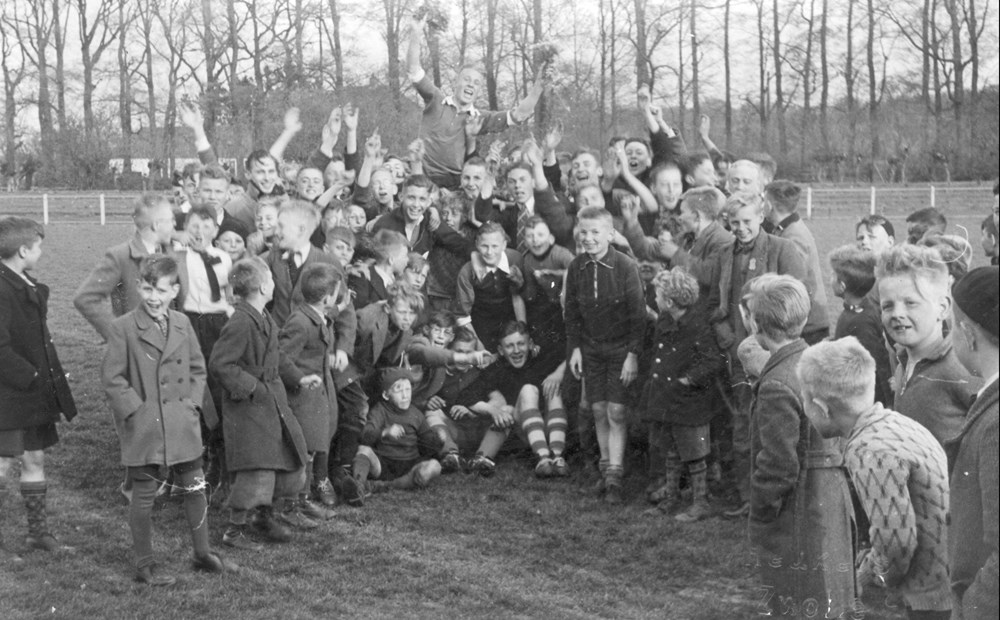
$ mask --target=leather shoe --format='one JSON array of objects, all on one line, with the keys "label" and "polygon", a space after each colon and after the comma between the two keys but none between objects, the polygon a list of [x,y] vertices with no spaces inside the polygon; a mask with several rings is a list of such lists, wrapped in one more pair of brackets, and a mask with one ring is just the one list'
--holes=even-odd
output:
[{"label": "leather shoe", "polygon": [[171,576],[158,573],[155,569],[155,565],[149,565],[136,569],[135,581],[151,586],[160,587],[170,586],[176,583],[176,579]]},{"label": "leather shoe", "polygon": [[723,511],[722,514],[724,517],[733,519],[745,517],[749,515],[749,511],[750,507],[749,502],[745,502],[736,508],[731,510]]},{"label": "leather shoe", "polygon": [[234,572],[239,570],[239,566],[233,562],[227,560],[217,553],[212,552],[202,556],[195,555],[193,562],[194,570],[212,573]]}]

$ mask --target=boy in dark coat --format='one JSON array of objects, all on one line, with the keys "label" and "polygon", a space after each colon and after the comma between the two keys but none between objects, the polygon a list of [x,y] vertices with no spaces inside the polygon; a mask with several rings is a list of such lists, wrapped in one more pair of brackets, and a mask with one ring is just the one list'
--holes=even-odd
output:
[{"label": "boy in dark coat", "polygon": [[[228,501],[231,512],[229,526],[223,537],[224,543],[235,548],[258,551],[263,545],[251,539],[247,521],[248,512],[257,509],[254,529],[270,542],[285,542],[291,539],[290,530],[274,519],[272,500],[295,499],[304,482],[304,467],[307,462],[307,450],[301,427],[289,407],[283,382],[291,382],[298,371],[281,351],[278,344],[278,327],[265,309],[274,292],[274,280],[265,263],[259,257],[239,261],[229,275],[234,294],[240,298],[233,315],[222,331],[210,358],[209,369],[223,387],[223,428],[228,468],[234,476]],[[315,374],[298,378],[299,386],[319,386],[323,380]]]},{"label": "boy in dark coat", "polygon": [[809,315],[809,295],[803,282],[788,275],[765,274],[749,282],[749,293],[742,299],[749,317],[748,326],[770,356],[753,388],[750,418],[750,484],[749,533],[766,596],[761,598],[759,612],[764,615],[814,616],[832,618],[846,616],[855,601],[854,572],[837,568],[853,566],[851,501],[839,442],[823,438],[805,416],[802,389],[794,369],[807,345],[800,335]]},{"label": "boy in dark coat", "polygon": [[109,334],[109,344],[102,368],[102,382],[110,403],[121,445],[122,461],[132,482],[129,517],[136,568],[135,580],[149,585],[166,587],[176,582],[173,577],[156,572],[152,546],[152,507],[158,491],[162,467],[169,467],[184,499],[184,509],[193,542],[195,569],[220,573],[233,567],[209,549],[207,510],[201,455],[202,447],[199,408],[205,391],[207,374],[204,359],[193,327],[185,314],[168,309],[179,292],[178,266],[174,258],[154,254],[140,263],[138,290],[141,306],[111,323]]},{"label": "boy in dark coat", "polygon": [[[53,552],[59,546],[47,527],[45,505],[47,486],[44,469],[44,450],[59,442],[55,424],[61,412],[70,421],[76,414],[75,404],[46,324],[49,289],[27,274],[39,261],[44,233],[40,225],[27,218],[10,217],[0,220],[0,366],[3,370],[0,374],[0,507],[6,494],[7,475],[15,459],[21,460],[20,490],[25,502],[28,521],[28,547]],[[0,558],[3,551],[3,541],[0,535]]]},{"label": "boy in dark coat", "polygon": [[1000,364],[1000,317],[998,313],[1000,268],[993,266],[972,270],[953,287],[954,305],[954,350],[963,367],[984,382],[957,438],[946,447],[951,458],[951,526],[949,533],[950,577],[956,616],[967,620],[977,620],[997,617],[1000,608],[998,524],[1000,513],[998,497],[998,428],[1000,424],[1000,393],[998,387]]},{"label": "boy in dark coat", "polygon": [[[296,370],[286,386],[290,406],[302,428],[310,460],[306,467],[306,483],[297,500],[285,506],[282,513],[283,520],[300,526],[309,524],[308,519],[330,519],[334,514],[310,502],[308,498],[310,491],[325,504],[332,504],[333,490],[328,478],[328,451],[337,421],[338,408],[330,361],[335,352],[335,341],[330,314],[336,314],[340,293],[344,284],[339,271],[332,265],[320,263],[307,266],[301,276],[301,287],[304,303],[294,309],[279,334],[279,345]],[[321,377],[320,385],[305,387],[299,385],[300,379],[308,374]]]},{"label": "boy in dark coat", "polygon": [[691,310],[699,298],[699,281],[681,268],[675,267],[672,271],[661,272],[654,281],[657,302],[660,312],[653,342],[653,359],[646,394],[645,416],[650,425],[651,458],[658,457],[665,461],[665,483],[650,496],[661,512],[669,513],[679,501],[679,484],[683,466],[687,467],[690,476],[693,500],[692,505],[676,517],[681,522],[694,522],[709,515],[706,456],[710,453],[710,422],[716,413],[719,400],[716,388],[716,378],[726,367],[724,355],[717,345],[714,333],[704,314]]}]

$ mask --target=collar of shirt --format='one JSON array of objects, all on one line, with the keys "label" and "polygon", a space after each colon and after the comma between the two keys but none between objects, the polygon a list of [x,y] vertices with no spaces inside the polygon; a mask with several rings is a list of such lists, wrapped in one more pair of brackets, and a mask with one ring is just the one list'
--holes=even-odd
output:
[{"label": "collar of shirt", "polygon": [[[918,364],[925,362],[934,362],[946,356],[952,349],[951,336],[945,336],[930,353],[916,362]],[[899,363],[906,369],[909,361],[909,351],[903,347],[899,347],[898,356]],[[910,378],[906,377],[907,381]]]},{"label": "collar of shirt", "polygon": [[989,377],[984,381],[983,386],[977,393],[977,398],[981,397],[990,386],[997,382],[1000,378],[1000,373],[995,373],[990,377]]},{"label": "collar of shirt", "polygon": [[758,240],[761,234],[765,234],[762,230],[754,240],[747,244],[741,244],[738,240],[734,243],[733,248],[734,254],[749,253],[753,251]]},{"label": "collar of shirt", "polygon": [[523,206],[527,212],[529,216],[534,215],[535,211],[534,207],[535,205],[535,200],[533,195],[528,198],[528,200],[522,205],[518,205],[519,210]]},{"label": "collar of shirt", "polygon": [[785,218],[779,223],[775,226],[775,232],[779,233],[787,228],[787,227],[801,219],[798,213],[793,213]]},{"label": "collar of shirt", "polygon": [[142,239],[142,244],[148,254],[152,255],[158,253],[159,247],[155,244],[150,243],[144,239]]},{"label": "collar of shirt", "polygon": [[386,269],[379,265],[373,265],[374,270],[382,279],[385,286],[387,287],[395,282],[396,278],[394,273],[390,269]]},{"label": "collar of shirt", "polygon": [[580,266],[580,270],[584,270],[588,265],[593,264],[599,265],[609,269],[613,269],[612,261],[614,260],[612,252],[615,249],[609,246],[607,252],[601,258],[596,259],[587,255],[587,260],[583,261]]},{"label": "collar of shirt", "polygon": [[290,256],[297,254],[301,259],[297,262],[297,266],[300,266],[305,263],[309,255],[311,245],[305,245],[302,249],[296,250],[289,250],[282,253],[281,258],[287,261]]},{"label": "collar of shirt", "polygon": [[471,118],[477,117],[482,113],[472,105],[465,109],[460,108],[452,95],[449,95],[443,98],[442,103],[455,108],[459,112],[468,112]]},{"label": "collar of shirt", "polygon": [[856,313],[863,313],[864,309],[863,303],[856,304],[852,304],[846,301],[843,304],[844,310],[849,312]]},{"label": "collar of shirt", "polygon": [[498,270],[510,275],[510,266],[506,251],[502,254],[499,263],[496,267],[487,266],[478,252],[473,252],[471,259],[473,270],[477,278],[481,280],[488,273]]}]

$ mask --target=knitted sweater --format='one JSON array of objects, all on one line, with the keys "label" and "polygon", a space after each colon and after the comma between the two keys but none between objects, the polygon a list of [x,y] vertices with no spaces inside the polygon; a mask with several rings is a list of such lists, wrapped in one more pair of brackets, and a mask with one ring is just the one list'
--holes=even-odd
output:
[{"label": "knitted sweater", "polygon": [[859,497],[870,520],[871,552],[865,557],[859,571],[881,576],[888,587],[898,592],[910,609],[946,611],[951,607],[947,549],[949,486],[946,456],[940,444],[928,430],[915,421],[877,404],[859,417],[848,440],[845,451],[845,461]]}]

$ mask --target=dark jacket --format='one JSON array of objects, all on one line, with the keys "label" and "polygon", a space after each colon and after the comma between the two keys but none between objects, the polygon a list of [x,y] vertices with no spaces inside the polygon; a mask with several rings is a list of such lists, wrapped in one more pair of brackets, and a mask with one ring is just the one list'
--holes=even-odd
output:
[{"label": "dark jacket", "polygon": [[261,469],[283,471],[293,471],[305,465],[307,449],[300,425],[289,407],[283,382],[291,382],[298,371],[279,349],[278,328],[268,313],[261,313],[245,302],[239,302],[216,343],[209,362],[209,370],[223,388],[223,429],[227,462],[230,471]]},{"label": "dark jacket", "polygon": [[[711,320],[715,325],[720,344],[724,349],[736,345],[748,335],[743,325],[740,313],[732,310],[739,302],[740,290],[734,290],[734,277],[733,270],[736,250],[739,244],[735,242],[719,254],[720,266],[718,287],[712,291],[708,301],[708,308],[712,313]],[[744,283],[764,273],[773,273],[792,276],[804,283],[808,277],[804,258],[792,242],[770,235],[762,230],[754,242],[750,255]]]},{"label": "dark jacket", "polygon": [[[284,251],[274,246],[265,257],[274,279],[275,286],[271,316],[278,326],[282,326],[292,310],[304,301],[301,291],[301,275],[297,282],[292,283],[287,261],[283,257]],[[350,355],[354,347],[357,323],[353,304],[349,303],[334,319],[334,329],[336,337],[336,348]],[[314,263],[325,263],[333,265],[338,269],[342,283],[347,280],[343,267],[335,257],[314,247],[312,247],[301,267],[302,270]]]},{"label": "dark jacket", "polygon": [[56,422],[61,412],[69,421],[78,413],[71,392],[46,323],[49,288],[31,278],[34,288],[7,266],[0,262],[0,370],[0,430],[21,429]]},{"label": "dark jacket", "polygon": [[997,586],[1000,575],[1000,554],[998,550],[998,524],[1000,517],[998,490],[998,432],[1000,426],[1000,383],[995,379],[976,400],[969,412],[960,434],[948,445],[949,459],[954,465],[951,472],[951,527],[949,531],[950,573],[952,588],[961,606],[964,620],[996,619],[1000,606],[1000,591]]},{"label": "dark jacket", "polygon": [[170,310],[168,334],[164,337],[155,321],[141,307],[111,323],[108,346],[102,368],[102,382],[110,404],[121,445],[122,464],[126,466],[171,465],[193,461],[201,456],[203,448],[198,407],[202,406],[207,376],[205,362],[195,332],[186,315]]},{"label": "dark jacket", "polygon": [[[411,252],[415,252],[426,256],[433,247],[440,246],[458,254],[469,255],[473,249],[472,242],[454,230],[446,224],[442,223],[435,229],[431,230],[429,217],[425,216],[417,226],[416,239],[406,238]],[[392,210],[377,219],[372,229],[373,234],[383,229],[395,231],[407,237],[405,227],[406,223],[404,209],[400,207]]]},{"label": "dark jacket", "polygon": [[[546,222],[557,243],[563,247],[572,248],[576,246],[573,236],[574,219],[568,212],[565,204],[559,200],[551,187],[534,191],[534,214],[543,218]],[[516,205],[502,209],[493,204],[492,198],[486,199],[480,197],[475,201],[474,210],[477,220],[484,223],[490,221],[498,222],[504,229],[508,237],[508,245],[514,249],[517,244],[517,223],[519,212]]]},{"label": "dark jacket", "polygon": [[[644,419],[687,426],[699,426],[708,424],[717,412],[720,404],[716,380],[726,367],[726,359],[716,342],[715,335],[703,313],[691,310],[675,321],[668,312],[660,312],[652,344],[650,373],[645,395]],[[686,387],[677,381],[685,377],[691,384]]]},{"label": "dark jacket", "polygon": [[[772,354],[755,386],[751,415],[750,541],[757,551],[765,586],[773,587],[772,605],[779,609],[782,596],[799,603],[811,598],[821,603],[816,617],[839,617],[851,608],[855,596],[852,539],[852,508],[839,441],[823,439],[805,416],[795,369],[806,344],[801,338]],[[818,564],[827,570],[816,570]]]},{"label": "dark jacket", "polygon": [[895,388],[894,406],[896,411],[920,423],[932,433],[942,445],[957,436],[962,429],[966,414],[976,399],[976,394],[982,385],[982,379],[970,375],[958,359],[952,347],[950,337],[945,337],[936,350],[926,357],[918,361],[907,382],[905,375],[908,355],[905,349],[898,353],[899,361],[893,381]]},{"label": "dark jacket", "polygon": [[[338,410],[331,365],[329,359],[335,350],[332,326],[312,308],[304,304],[294,310],[279,332],[279,347],[295,368],[295,372],[290,373],[285,383],[290,407],[298,420],[310,452],[328,452],[333,431],[336,427]],[[299,381],[303,376],[315,374],[322,378],[323,384],[318,388],[309,389],[300,387]]]},{"label": "dark jacket", "polygon": [[797,214],[793,214],[783,221],[776,230],[776,235],[780,238],[791,241],[795,244],[803,258],[807,269],[807,278],[802,282],[806,285],[810,298],[811,305],[809,316],[802,334],[807,334],[829,328],[829,320],[827,316],[827,300],[822,268],[815,240],[811,232]]}]

